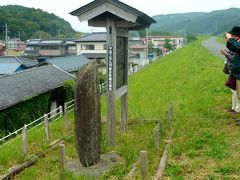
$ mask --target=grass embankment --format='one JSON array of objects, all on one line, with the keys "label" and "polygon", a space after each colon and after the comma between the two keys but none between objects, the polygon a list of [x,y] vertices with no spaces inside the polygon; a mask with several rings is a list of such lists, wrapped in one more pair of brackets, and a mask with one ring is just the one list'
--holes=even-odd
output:
[{"label": "grass embankment", "polygon": [[[140,123],[140,119],[160,118],[164,119],[165,113],[169,106],[169,101],[174,101],[175,107],[174,115],[176,120],[175,127],[176,130],[170,150],[169,163],[165,175],[166,178],[177,179],[240,179],[240,166],[239,162],[240,156],[240,133],[239,128],[233,123],[233,119],[238,117],[228,115],[225,110],[230,107],[231,99],[231,93],[224,85],[226,77],[222,72],[223,63],[218,58],[209,53],[206,49],[202,47],[199,40],[167,56],[143,69],[129,78],[129,117],[131,125],[127,134],[121,134],[118,130],[117,137],[116,148],[110,148],[106,146],[105,129],[105,124],[103,130],[102,152],[114,150],[121,156],[124,161],[119,167],[107,173],[102,179],[108,179],[112,177],[120,179],[126,175],[131,168],[132,163],[138,160],[139,151],[144,150],[148,150],[149,168],[149,175],[153,176],[156,170],[163,147],[163,139],[162,139],[160,151],[156,153],[153,148],[152,135],[152,131],[156,124],[151,121]],[[50,152],[47,157],[42,159],[35,165],[16,176],[16,179],[29,179],[29,177],[36,179],[59,179],[58,150]],[[73,134],[65,139],[67,159],[72,159],[76,157]],[[0,148],[0,160],[5,159],[5,166],[1,167],[1,173],[10,165],[12,165],[21,160],[19,157],[17,162],[13,159],[9,160],[7,152],[2,158],[2,151]],[[82,179],[73,176],[68,173],[66,175],[68,179]],[[105,112],[105,106],[103,102],[103,112]],[[139,179],[139,174],[134,178]]]}]

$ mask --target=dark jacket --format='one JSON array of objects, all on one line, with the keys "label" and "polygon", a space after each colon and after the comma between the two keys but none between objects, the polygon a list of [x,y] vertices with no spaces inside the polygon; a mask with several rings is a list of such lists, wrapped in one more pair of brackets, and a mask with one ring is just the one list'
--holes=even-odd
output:
[{"label": "dark jacket", "polygon": [[235,40],[236,39],[230,38],[227,44],[227,48],[231,51],[235,53],[235,54],[232,60],[232,64],[231,73],[236,79],[240,80],[240,42]]}]

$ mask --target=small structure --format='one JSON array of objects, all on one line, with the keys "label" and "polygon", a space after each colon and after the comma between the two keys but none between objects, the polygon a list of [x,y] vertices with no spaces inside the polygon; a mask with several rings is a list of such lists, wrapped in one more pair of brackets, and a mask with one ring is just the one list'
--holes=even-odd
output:
[{"label": "small structure", "polygon": [[[96,0],[92,2],[70,13],[70,14],[78,17],[80,21],[88,21],[89,25],[97,27],[107,27],[107,45],[106,49],[107,55],[107,121],[108,125],[107,129],[108,133],[107,140],[109,145],[114,146],[115,144],[116,118],[116,100],[121,97],[121,126],[123,131],[127,131],[128,105],[128,30],[132,30],[148,28],[151,24],[155,22],[152,18],[141,12],[117,0]],[[92,150],[93,144],[94,136],[98,137],[101,132],[97,127],[91,126],[92,130],[88,130],[88,135],[92,137],[80,136],[85,131],[79,128],[85,128],[82,126],[80,127],[77,123],[82,121],[86,121],[85,124],[89,124],[94,123],[93,118],[96,121],[99,119],[99,115],[95,115],[100,108],[100,107],[89,108],[93,111],[89,112],[88,107],[100,105],[98,101],[94,103],[94,99],[100,99],[98,91],[95,87],[97,82],[94,72],[89,72],[94,70],[87,66],[85,71],[79,72],[86,77],[82,79],[78,76],[77,84],[75,92],[80,94],[75,94],[76,98],[82,93],[84,103],[81,107],[78,99],[75,98],[75,122],[75,135],[77,139],[77,149],[80,161],[81,161],[83,166],[100,164],[99,152]],[[86,147],[92,146],[90,148],[85,149],[85,151],[89,150],[93,152],[81,152],[81,147],[79,147],[80,141],[87,143]],[[80,167],[74,163],[66,166],[70,169],[75,170]],[[111,163],[115,162],[117,158],[116,154],[110,158]],[[83,116],[84,110],[87,112],[88,116]],[[87,77],[92,79],[92,81],[88,82]],[[83,87],[78,86],[81,81],[83,86]],[[91,97],[95,94],[97,94],[95,98]],[[85,97],[89,97],[87,102]],[[110,161],[106,160],[104,164]],[[99,126],[96,122],[95,126]],[[95,172],[91,173],[95,176]],[[88,158],[89,155],[93,157]],[[90,84],[94,82],[94,85]],[[90,87],[87,90],[86,87]],[[92,101],[92,105],[88,105],[91,103]],[[81,121],[80,118],[84,118]],[[98,132],[98,135],[94,132]],[[111,164],[109,167],[113,167]]]},{"label": "small structure", "polygon": [[143,13],[134,8],[127,5],[117,0],[96,0],[92,2],[70,13],[70,14],[78,17],[80,21],[88,21],[88,25],[96,27],[106,27],[107,33],[107,103],[108,141],[107,139],[109,145],[114,146],[115,144],[116,118],[116,100],[121,97],[121,126],[123,131],[127,131],[128,113],[128,34],[129,30],[139,30],[149,28],[152,23],[155,23],[155,20]]},{"label": "small structure", "polygon": [[0,76],[0,85],[5,88],[0,88],[0,110],[10,107],[26,100],[53,90],[61,86],[62,86],[63,82],[67,80],[75,80],[75,77],[68,73],[52,65],[47,66],[39,67],[12,74],[13,75]]},{"label": "small structure", "polygon": [[[56,92],[58,88],[62,87],[65,81],[70,80],[75,80],[75,76],[72,75],[64,71],[59,68],[52,65],[47,65],[49,66],[45,66],[28,69],[20,72],[9,75],[0,76],[0,81],[1,87],[5,87],[0,89],[0,114],[3,116],[0,116],[0,131],[9,130],[10,132],[16,129],[23,127],[24,123],[26,123],[26,119],[22,118],[17,125],[11,124],[11,120],[15,118],[13,112],[17,113],[18,111],[11,112],[11,108],[15,108],[18,107],[19,111],[22,107],[23,103],[31,99],[36,101],[39,96],[49,92],[49,97],[50,97],[46,103],[48,104],[46,109],[51,109],[50,105],[54,102],[56,102]],[[23,113],[35,114],[29,111],[28,109],[24,109]],[[11,116],[7,116],[6,112],[11,113]],[[36,107],[40,102],[36,102]],[[33,118],[38,118],[37,116]]]}]

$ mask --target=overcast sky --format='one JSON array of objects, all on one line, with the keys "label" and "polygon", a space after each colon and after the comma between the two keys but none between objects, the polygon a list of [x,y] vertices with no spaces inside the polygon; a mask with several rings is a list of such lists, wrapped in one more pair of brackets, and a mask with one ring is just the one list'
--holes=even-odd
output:
[{"label": "overcast sky", "polygon": [[[151,16],[162,14],[180,13],[187,12],[209,12],[215,10],[219,10],[226,9],[231,7],[235,7],[240,8],[240,0],[120,0],[123,2]],[[0,0],[0,5],[4,5],[13,4],[21,5],[27,7],[39,8],[50,13],[53,13],[71,23],[72,27],[77,31],[88,32],[92,30],[92,28],[87,26],[87,23],[80,23],[77,18],[77,17],[69,15],[69,13],[78,8],[91,2],[93,0],[69,0],[65,1],[57,0]]]}]

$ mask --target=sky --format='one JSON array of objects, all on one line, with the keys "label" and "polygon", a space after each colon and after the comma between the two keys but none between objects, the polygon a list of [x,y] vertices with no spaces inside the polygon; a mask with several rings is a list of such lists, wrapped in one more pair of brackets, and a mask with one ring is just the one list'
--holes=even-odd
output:
[{"label": "sky", "polygon": [[[150,16],[158,15],[163,14],[181,13],[192,12],[210,12],[216,10],[229,9],[227,8],[233,7],[240,8],[240,0],[120,0],[123,2],[141,11]],[[21,5],[26,7],[30,7],[38,9],[38,8],[48,12],[49,13],[53,13],[69,22],[76,31],[87,32],[98,31],[103,29],[91,28],[93,27],[88,27],[87,22],[80,23],[77,17],[70,15],[69,13],[91,2],[93,0],[69,0],[65,1],[57,0],[0,0],[0,6],[12,4],[13,5]]]}]

